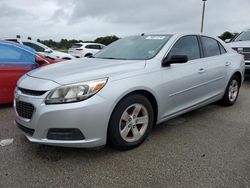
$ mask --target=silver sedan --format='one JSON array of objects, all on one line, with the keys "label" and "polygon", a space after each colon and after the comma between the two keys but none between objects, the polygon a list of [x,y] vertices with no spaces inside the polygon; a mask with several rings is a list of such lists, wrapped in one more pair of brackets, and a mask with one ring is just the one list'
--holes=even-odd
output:
[{"label": "silver sedan", "polygon": [[117,149],[130,149],[139,145],[146,139],[154,125],[213,102],[218,101],[223,105],[230,106],[236,102],[240,87],[244,79],[244,60],[242,55],[238,54],[225,44],[220,39],[198,34],[150,35],[142,35],[123,38],[110,45],[92,57],[64,62],[47,66],[28,73],[19,80],[15,92],[15,98],[16,124],[27,138],[32,142],[42,144],[70,147],[96,147],[108,143]]}]

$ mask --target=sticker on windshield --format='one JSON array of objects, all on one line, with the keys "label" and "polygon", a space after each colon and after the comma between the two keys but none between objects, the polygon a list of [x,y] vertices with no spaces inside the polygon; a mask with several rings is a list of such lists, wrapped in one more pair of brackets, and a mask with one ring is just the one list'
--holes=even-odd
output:
[{"label": "sticker on windshield", "polygon": [[149,40],[161,40],[165,39],[165,36],[147,36],[146,39]]}]

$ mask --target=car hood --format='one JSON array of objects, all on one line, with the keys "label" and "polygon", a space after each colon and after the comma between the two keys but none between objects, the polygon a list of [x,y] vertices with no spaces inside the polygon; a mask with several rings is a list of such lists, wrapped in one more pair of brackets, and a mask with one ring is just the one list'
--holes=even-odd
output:
[{"label": "car hood", "polygon": [[236,47],[250,47],[250,41],[238,41],[236,42],[232,42],[228,44],[233,48]]},{"label": "car hood", "polygon": [[76,58],[70,55],[70,54],[54,50],[53,51],[52,53],[42,52],[40,53],[45,55],[56,59],[57,58],[61,58],[61,59],[65,58],[74,59]]},{"label": "car hood", "polygon": [[65,61],[58,63],[46,66],[27,73],[31,77],[49,80],[56,82],[63,85],[66,84],[81,82],[90,80],[103,78],[107,77],[120,76],[123,74],[130,73],[137,70],[144,69],[146,61],[140,60],[141,61],[135,60],[112,60],[108,59],[86,58],[81,58],[81,59]]}]

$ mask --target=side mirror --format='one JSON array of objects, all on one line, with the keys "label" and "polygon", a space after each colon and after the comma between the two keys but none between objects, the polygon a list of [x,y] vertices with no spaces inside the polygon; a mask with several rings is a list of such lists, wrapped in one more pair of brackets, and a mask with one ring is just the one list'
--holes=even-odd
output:
[{"label": "side mirror", "polygon": [[180,64],[188,62],[188,57],[185,55],[170,55],[172,56],[168,56],[164,58],[162,62],[162,66],[165,67],[170,66],[172,64]]},{"label": "side mirror", "polygon": [[231,41],[231,39],[226,39],[225,41],[226,43],[230,43]]},{"label": "side mirror", "polygon": [[47,53],[52,53],[53,51],[51,49],[47,48],[43,51]]}]

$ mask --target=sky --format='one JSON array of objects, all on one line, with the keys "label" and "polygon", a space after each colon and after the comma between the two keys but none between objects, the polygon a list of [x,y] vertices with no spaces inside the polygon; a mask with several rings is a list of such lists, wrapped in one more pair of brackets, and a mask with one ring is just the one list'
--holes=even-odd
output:
[{"label": "sky", "polygon": [[[202,8],[203,4],[202,0],[0,0],[0,38],[7,37],[14,37],[18,34],[25,38],[29,36],[33,39],[52,39],[58,41],[63,38],[69,39],[92,40],[100,36],[115,35],[122,37],[144,33],[152,33],[157,34],[190,32],[197,33],[200,31]],[[238,32],[250,28],[250,24],[249,20],[250,16],[250,0],[207,0],[206,6],[204,30],[205,33],[218,36],[225,31]]]}]

